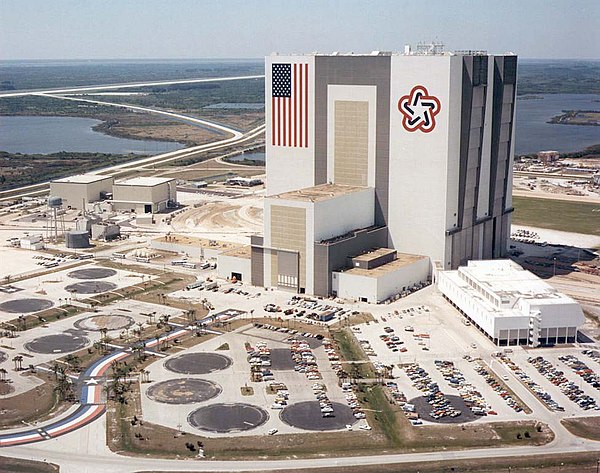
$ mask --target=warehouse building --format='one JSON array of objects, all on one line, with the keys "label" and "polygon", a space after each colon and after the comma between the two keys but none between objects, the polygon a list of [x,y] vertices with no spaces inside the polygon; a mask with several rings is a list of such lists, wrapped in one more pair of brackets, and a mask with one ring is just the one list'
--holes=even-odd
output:
[{"label": "warehouse building", "polygon": [[586,321],[580,305],[569,297],[561,293],[539,278],[510,260],[489,260],[487,261],[470,261],[467,266],[461,267],[454,271],[441,271],[437,276],[439,290],[465,317],[499,346],[516,345],[525,345],[534,346],[576,342],[578,328]]},{"label": "warehouse building", "polygon": [[111,193],[114,180],[113,177],[109,176],[90,174],[83,174],[54,180],[50,184],[50,195],[61,197],[63,201],[63,206],[81,210],[85,209],[87,204],[106,199]]},{"label": "warehouse building", "polygon": [[176,206],[177,200],[176,179],[149,177],[137,177],[130,179],[116,182],[112,188],[113,194],[112,202],[114,210],[121,211],[129,211],[133,213],[146,214],[154,214]]},{"label": "warehouse building", "polygon": [[332,277],[333,281],[332,293],[342,298],[377,304],[389,300],[397,295],[409,292],[413,289],[419,288],[428,283],[430,266],[429,258],[424,256],[405,254],[397,254],[396,250],[385,248],[380,248],[364,254],[351,258],[351,268],[341,271],[333,272]]}]

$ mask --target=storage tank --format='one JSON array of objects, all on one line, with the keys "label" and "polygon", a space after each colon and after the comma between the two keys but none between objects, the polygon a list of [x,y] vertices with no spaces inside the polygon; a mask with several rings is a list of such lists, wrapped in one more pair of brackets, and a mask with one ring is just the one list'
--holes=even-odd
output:
[{"label": "storage tank", "polygon": [[84,248],[89,248],[89,233],[86,231],[70,231],[66,233],[66,244],[67,248],[79,249]]}]

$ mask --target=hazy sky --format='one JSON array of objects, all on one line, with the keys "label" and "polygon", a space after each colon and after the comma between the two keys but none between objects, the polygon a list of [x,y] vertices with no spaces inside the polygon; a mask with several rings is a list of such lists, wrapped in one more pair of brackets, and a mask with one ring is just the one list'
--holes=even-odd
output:
[{"label": "hazy sky", "polygon": [[600,0],[282,0],[0,0],[0,59],[69,59],[246,57],[259,58],[274,52],[311,52],[391,50],[401,51],[404,44],[437,39],[445,43],[447,49],[483,49],[493,52],[513,51],[526,58],[600,58]]}]

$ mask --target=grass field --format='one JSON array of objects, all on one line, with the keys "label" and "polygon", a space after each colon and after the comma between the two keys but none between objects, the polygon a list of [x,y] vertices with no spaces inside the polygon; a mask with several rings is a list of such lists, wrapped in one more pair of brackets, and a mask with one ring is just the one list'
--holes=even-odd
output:
[{"label": "grass field", "polygon": [[600,204],[522,197],[514,196],[513,205],[515,209],[512,220],[514,224],[525,225],[569,232],[589,234],[600,236]]}]

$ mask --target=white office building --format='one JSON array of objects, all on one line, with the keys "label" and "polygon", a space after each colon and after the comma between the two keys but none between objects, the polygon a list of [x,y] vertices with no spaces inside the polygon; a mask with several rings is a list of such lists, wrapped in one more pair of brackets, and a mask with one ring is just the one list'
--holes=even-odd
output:
[{"label": "white office building", "polygon": [[520,345],[535,346],[562,343],[572,343],[576,341],[578,328],[585,322],[585,317],[579,304],[511,260],[490,260],[486,261],[471,261],[465,266],[452,271],[440,271],[437,276],[439,290],[467,319],[482,331],[499,346]]}]

